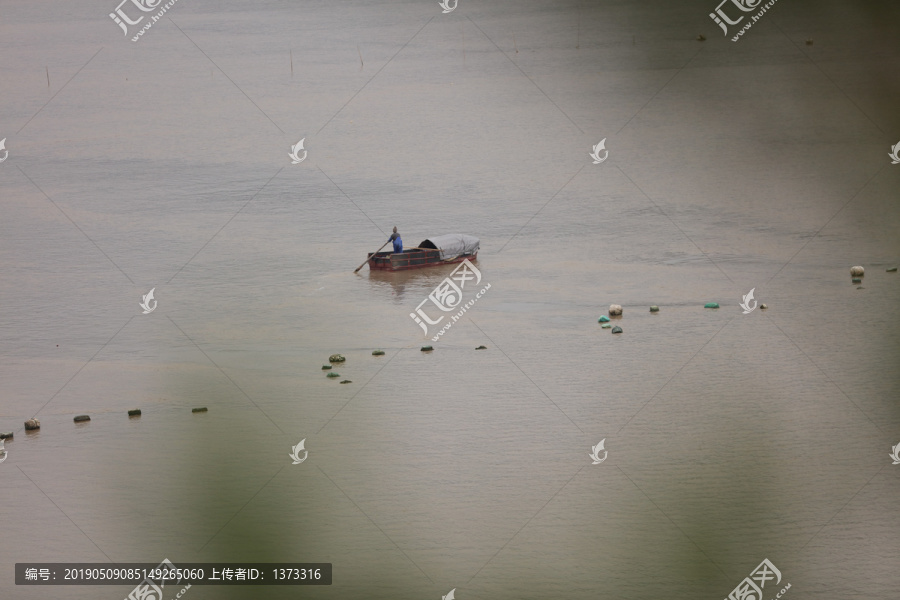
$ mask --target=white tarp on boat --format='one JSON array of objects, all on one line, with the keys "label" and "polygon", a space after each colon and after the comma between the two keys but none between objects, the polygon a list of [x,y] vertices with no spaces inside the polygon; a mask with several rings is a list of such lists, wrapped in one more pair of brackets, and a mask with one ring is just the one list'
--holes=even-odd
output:
[{"label": "white tarp on boat", "polygon": [[463,234],[449,234],[445,235],[430,237],[419,244],[419,248],[429,248],[441,250],[441,260],[447,260],[452,259],[464,254],[474,254],[479,250],[480,244],[480,240],[476,237]]}]

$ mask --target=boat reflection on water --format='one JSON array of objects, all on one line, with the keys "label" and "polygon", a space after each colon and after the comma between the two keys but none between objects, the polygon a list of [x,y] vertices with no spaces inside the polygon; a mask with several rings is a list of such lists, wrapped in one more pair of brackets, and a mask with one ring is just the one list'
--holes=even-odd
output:
[{"label": "boat reflection on water", "polygon": [[[416,304],[426,297],[446,278],[460,265],[457,263],[404,271],[369,270],[368,277],[373,291],[382,297],[386,296],[392,298],[396,303],[407,302],[417,299]],[[477,267],[478,263],[477,259],[469,261]]]}]

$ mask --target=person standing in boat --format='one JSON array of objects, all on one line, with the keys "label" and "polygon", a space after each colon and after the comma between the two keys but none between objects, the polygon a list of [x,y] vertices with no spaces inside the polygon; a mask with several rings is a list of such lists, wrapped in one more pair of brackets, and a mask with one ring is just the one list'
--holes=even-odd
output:
[{"label": "person standing in boat", "polygon": [[393,242],[393,249],[394,253],[402,253],[403,249],[402,240],[396,226],[394,226],[392,234],[388,240]]}]

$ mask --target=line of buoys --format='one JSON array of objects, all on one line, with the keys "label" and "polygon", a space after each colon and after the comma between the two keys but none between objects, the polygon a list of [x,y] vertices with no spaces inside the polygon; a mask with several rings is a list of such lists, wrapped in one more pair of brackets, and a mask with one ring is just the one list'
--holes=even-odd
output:
[{"label": "line of buoys", "polygon": [[[30,419],[24,422],[25,428],[27,431],[40,429],[40,421],[37,419]],[[74,422],[78,423],[91,421],[91,417],[88,415],[78,415],[73,418]],[[131,409],[127,411],[128,417],[142,416],[142,409]],[[12,439],[14,435],[13,431],[5,433],[0,433],[0,440],[8,439]],[[209,411],[207,407],[192,408],[193,413],[205,412]]]}]

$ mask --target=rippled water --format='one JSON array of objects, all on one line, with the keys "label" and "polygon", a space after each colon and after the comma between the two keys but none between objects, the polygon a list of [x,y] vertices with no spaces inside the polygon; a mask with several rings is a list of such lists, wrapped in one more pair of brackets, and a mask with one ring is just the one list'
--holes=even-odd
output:
[{"label": "rippled water", "polygon": [[[900,260],[899,170],[885,155],[900,124],[891,67],[898,65],[897,8],[877,3],[780,3],[737,43],[719,39],[707,2],[584,5],[465,3],[445,16],[436,3],[250,4],[181,1],[136,44],[120,38],[106,5],[13,4],[4,14],[0,127],[11,157],[0,166],[0,431],[16,432],[0,470],[0,598],[122,599],[131,587],[14,586],[16,562],[332,562],[330,587],[191,587],[185,598],[439,598],[455,588],[456,598],[722,598],[766,557],[780,569],[788,598],[894,599],[897,583],[900,470],[887,455],[900,440],[898,274],[885,271]],[[477,267],[490,290],[435,343],[408,316],[454,267],[395,273],[352,272],[396,224],[407,248],[430,236],[461,231],[481,238]],[[618,336],[596,323],[612,302],[625,306]],[[738,302],[750,289],[770,308],[743,314]],[[592,165],[587,152],[605,136],[610,159]],[[286,152],[302,137],[309,156],[292,166]],[[337,351],[347,357],[329,380],[320,367]],[[309,460],[292,466],[289,450],[304,438]],[[137,304],[152,287],[158,306],[145,316]],[[608,459],[594,466],[588,454],[603,439]],[[853,264],[867,267],[861,290],[849,280]],[[27,434],[21,423],[34,415],[43,427]]]}]

